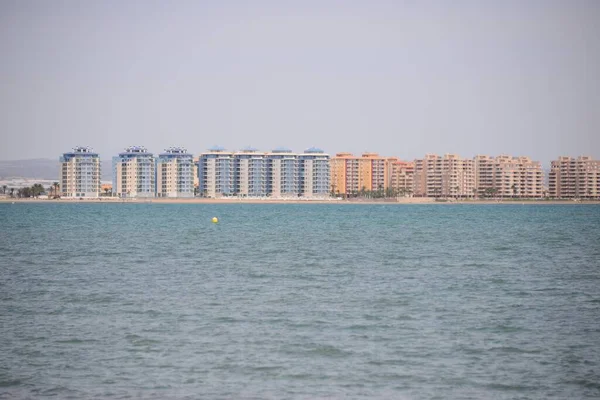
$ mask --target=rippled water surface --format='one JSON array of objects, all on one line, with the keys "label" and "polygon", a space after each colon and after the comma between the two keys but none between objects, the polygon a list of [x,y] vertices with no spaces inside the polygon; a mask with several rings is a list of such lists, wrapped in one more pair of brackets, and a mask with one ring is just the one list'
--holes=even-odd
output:
[{"label": "rippled water surface", "polygon": [[[0,206],[0,398],[204,398],[239,398],[568,399],[600,397],[600,207],[592,205],[285,205],[65,204],[4,204]],[[220,224],[211,224],[212,216],[219,216]]]}]

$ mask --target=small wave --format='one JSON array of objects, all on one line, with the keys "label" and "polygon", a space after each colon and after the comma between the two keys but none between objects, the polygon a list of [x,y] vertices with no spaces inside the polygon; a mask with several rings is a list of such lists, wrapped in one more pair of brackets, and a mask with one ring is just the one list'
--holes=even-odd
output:
[{"label": "small wave", "polygon": [[506,246],[495,246],[497,247],[493,247],[492,250],[497,251],[507,251],[512,250],[512,247]]},{"label": "small wave", "polygon": [[542,353],[542,350],[537,349],[533,350],[517,348],[515,347],[506,346],[502,346],[500,347],[495,347],[488,350],[493,351],[506,353],[525,354],[538,354]]},{"label": "small wave", "polygon": [[524,385],[508,384],[497,383],[494,383],[490,384],[484,386],[487,388],[496,390],[509,391],[513,391],[534,390],[539,388],[537,387]]},{"label": "small wave", "polygon": [[331,345],[322,345],[314,348],[309,351],[309,353],[316,355],[324,356],[333,358],[346,357],[350,355],[350,353]]},{"label": "small wave", "polygon": [[231,323],[242,322],[240,321],[242,320],[231,317],[219,317],[215,319],[215,322],[222,323]]},{"label": "small wave", "polygon": [[581,379],[575,379],[577,380],[572,380],[566,381],[563,383],[570,384],[581,386],[588,389],[600,389],[600,382],[596,381],[597,380]]},{"label": "small wave", "polygon": [[125,338],[129,341],[135,346],[148,346],[161,343],[160,341],[143,337],[135,334],[130,334],[125,336]]},{"label": "small wave", "polygon": [[22,381],[17,379],[14,379],[10,380],[0,380],[0,387],[5,387],[18,386],[22,384]]},{"label": "small wave", "polygon": [[75,344],[94,343],[98,341],[94,339],[83,339],[73,338],[71,339],[67,339],[59,340],[55,341],[55,343],[62,344]]}]

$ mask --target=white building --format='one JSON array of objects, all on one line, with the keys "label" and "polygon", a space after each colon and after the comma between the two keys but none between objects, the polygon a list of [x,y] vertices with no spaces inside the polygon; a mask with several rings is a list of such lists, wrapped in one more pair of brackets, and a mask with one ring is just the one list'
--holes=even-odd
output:
[{"label": "white building", "polygon": [[322,198],[329,197],[330,189],[330,156],[322,150],[318,148],[313,147],[306,150],[298,156],[299,172],[299,193],[301,197],[317,197]]},{"label": "white building", "polygon": [[175,147],[170,147],[158,156],[156,164],[156,193],[157,197],[167,197],[171,198],[182,197],[194,197],[194,165],[193,156],[187,153],[186,149]]},{"label": "white building", "polygon": [[268,152],[260,152],[254,148],[248,147],[236,152],[229,152],[220,147],[213,147],[207,152],[200,155],[198,163],[199,192],[201,196],[213,198],[227,196],[288,198],[307,197],[328,197],[330,177],[329,166],[329,156],[319,149],[313,148],[306,150],[303,154],[294,153],[289,149],[280,147]]},{"label": "white building", "polygon": [[215,198],[234,195],[234,153],[226,151],[224,148],[216,146],[209,149],[208,152],[202,153],[198,158],[198,164],[197,168],[199,195],[203,197]]},{"label": "white building", "polygon": [[60,157],[61,169],[59,181],[60,183],[60,195],[63,197],[84,198],[94,198],[99,197],[101,181],[100,159],[98,154],[93,152],[91,148],[87,147],[75,147],[72,152],[65,153]]}]

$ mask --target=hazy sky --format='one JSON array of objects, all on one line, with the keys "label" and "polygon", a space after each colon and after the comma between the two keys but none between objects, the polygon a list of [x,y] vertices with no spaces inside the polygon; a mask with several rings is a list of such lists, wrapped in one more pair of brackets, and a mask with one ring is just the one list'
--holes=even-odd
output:
[{"label": "hazy sky", "polygon": [[249,145],[266,150],[285,145],[297,151],[316,145],[331,153],[374,151],[384,155],[411,159],[432,153],[528,155],[545,163],[561,154],[600,156],[600,1],[416,1],[150,1],[47,1],[1,0],[0,5],[0,159],[53,158],[77,145],[90,145],[107,160],[128,145],[144,145],[156,153],[171,145],[181,145],[196,154],[217,143],[232,150]]}]

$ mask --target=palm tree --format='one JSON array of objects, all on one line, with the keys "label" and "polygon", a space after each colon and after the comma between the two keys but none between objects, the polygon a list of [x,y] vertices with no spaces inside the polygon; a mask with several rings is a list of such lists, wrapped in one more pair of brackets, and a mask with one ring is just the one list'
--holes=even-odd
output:
[{"label": "palm tree", "polygon": [[44,188],[41,184],[37,183],[31,187],[31,196],[36,198],[40,197],[38,196],[46,190]]},{"label": "palm tree", "polygon": [[10,196],[11,198],[14,197],[14,193],[15,189],[14,188],[10,188]]},{"label": "palm tree", "polygon": [[54,192],[54,196],[55,198],[59,197],[58,190],[59,192],[59,186],[60,186],[58,182],[53,182]]},{"label": "palm tree", "polygon": [[3,191],[3,194],[6,194],[7,185],[3,185],[2,187]]},{"label": "palm tree", "polygon": [[458,199],[459,195],[460,188],[461,187],[457,186],[453,189],[455,189],[455,199]]},{"label": "palm tree", "polygon": [[511,188],[513,192],[513,198],[516,198],[517,196],[517,185],[515,184],[514,183],[511,187]]},{"label": "palm tree", "polygon": [[360,190],[359,194],[361,198],[366,196],[366,188],[364,185]]},{"label": "palm tree", "polygon": [[477,196],[478,190],[477,188],[473,188],[472,190],[473,194],[473,195],[474,200]]}]

